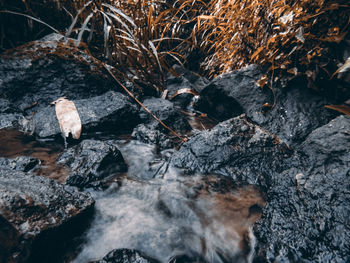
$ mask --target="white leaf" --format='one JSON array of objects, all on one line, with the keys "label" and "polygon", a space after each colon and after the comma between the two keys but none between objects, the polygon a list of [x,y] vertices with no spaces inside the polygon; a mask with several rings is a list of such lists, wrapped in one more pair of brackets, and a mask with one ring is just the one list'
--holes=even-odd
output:
[{"label": "white leaf", "polygon": [[69,137],[70,132],[71,133],[73,138],[75,139],[79,139],[81,134],[82,128],[81,120],[79,116],[78,112],[75,106],[74,102],[69,100],[64,97],[62,97],[52,103],[56,106],[55,107],[56,115],[58,120],[61,132],[65,137]]}]

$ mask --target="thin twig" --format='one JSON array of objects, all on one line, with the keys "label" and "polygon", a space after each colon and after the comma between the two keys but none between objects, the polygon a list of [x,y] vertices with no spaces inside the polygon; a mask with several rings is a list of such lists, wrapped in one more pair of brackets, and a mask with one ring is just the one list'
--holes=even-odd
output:
[{"label": "thin twig", "polygon": [[148,113],[165,128],[169,130],[172,134],[179,138],[181,141],[186,142],[188,138],[184,138],[182,137],[172,129],[169,127],[156,116],[140,101],[134,96],[132,92],[127,89],[116,77],[107,66],[106,64],[102,62],[102,65],[115,81],[126,91],[129,96],[133,99]]}]

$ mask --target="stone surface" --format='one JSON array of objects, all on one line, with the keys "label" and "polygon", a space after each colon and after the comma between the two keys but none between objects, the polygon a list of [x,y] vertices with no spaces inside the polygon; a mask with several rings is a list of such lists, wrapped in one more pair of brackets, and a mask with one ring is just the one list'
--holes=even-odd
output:
[{"label": "stone surface", "polygon": [[76,186],[81,188],[86,187],[97,187],[101,180],[116,173],[127,172],[127,166],[119,149],[111,142],[106,142],[94,140],[84,140],[78,145],[70,148],[59,157],[57,163],[64,164],[70,168],[70,175],[67,179],[66,183],[70,185]]},{"label": "stone surface", "polygon": [[[137,107],[131,103],[129,99],[124,95],[117,92],[110,91],[102,95],[87,99],[78,100],[74,101],[75,105],[77,109],[81,120],[83,132],[87,133],[92,132],[109,132],[117,134],[124,132],[135,126],[138,121]],[[33,117],[32,121],[34,128],[34,133],[39,137],[49,137],[59,135],[60,131],[54,107],[53,106],[49,106],[38,111]]]},{"label": "stone surface", "polygon": [[127,249],[115,249],[110,252],[101,260],[90,262],[91,263],[157,263],[160,262],[156,260],[144,255],[142,253],[135,250]]},{"label": "stone surface", "polygon": [[64,96],[72,100],[82,99],[91,97],[102,94],[113,88],[115,84],[100,68],[95,60],[82,51],[74,47],[73,43],[67,44],[54,35],[45,39],[31,42],[19,47],[5,52],[0,55],[0,92],[1,96],[9,101],[16,107],[30,115],[33,112],[45,107],[58,98]]},{"label": "stone surface", "polygon": [[135,127],[132,134],[132,137],[137,140],[145,143],[158,145],[161,149],[170,148],[174,146],[175,141],[171,139],[170,139],[169,135],[168,135],[164,133],[159,130],[155,129],[154,125],[140,124]]},{"label": "stone surface", "polygon": [[[143,104],[156,116],[167,125],[173,129],[177,131],[187,131],[191,129],[186,119],[181,114],[179,109],[175,107],[173,103],[167,100],[159,98],[150,98],[143,101]],[[149,114],[141,107],[140,114],[140,118],[144,123],[149,124],[151,123],[159,129],[163,129],[163,127]]]},{"label": "stone surface", "polygon": [[32,157],[22,156],[18,156],[20,157],[12,158],[8,158],[0,157],[0,169],[12,169],[14,170],[27,172],[40,165],[40,160],[36,158]]},{"label": "stone surface", "polygon": [[180,94],[173,98],[172,97],[180,90],[185,89],[189,89],[195,92],[199,93],[209,82],[207,79],[199,75],[180,66],[174,65],[173,69],[178,75],[174,75],[169,73],[166,80],[166,88],[168,92],[167,98],[172,98],[172,102],[177,106],[183,109],[187,109],[186,108],[192,100],[194,95],[190,93],[186,93]]},{"label": "stone surface", "polygon": [[[155,144],[161,149],[170,148],[179,143],[179,139],[172,134],[141,107],[140,114],[140,118],[143,123],[139,124],[134,130],[132,134],[132,137],[142,142],[151,144]],[[180,111],[180,109],[174,105],[171,101],[159,98],[149,98],[142,103],[156,116],[166,125],[175,131],[179,134],[185,133],[190,131],[191,127],[187,120]]]},{"label": "stone surface", "polygon": [[172,157],[171,164],[179,168],[184,168],[192,172],[209,173],[215,173],[231,177],[238,182],[256,184],[265,187],[271,184],[272,176],[276,173],[285,169],[286,164],[285,160],[291,156],[292,152],[287,145],[274,135],[251,123],[243,115],[220,123],[211,130],[205,130],[195,135],[178,150]]},{"label": "stone surface", "polygon": [[313,131],[299,148],[299,154],[302,156],[298,165],[281,173],[267,193],[267,205],[259,222],[255,227],[255,234],[258,240],[257,255],[257,262],[349,262],[350,258],[350,204],[350,117],[340,116],[329,123]]},{"label": "stone surface", "polygon": [[200,94],[200,97],[195,107],[219,120],[223,120],[237,116],[244,112],[250,120],[279,137],[284,141],[291,145],[300,144],[305,138],[310,133],[315,129],[325,124],[337,115],[324,108],[324,106],[332,103],[306,87],[307,83],[301,81],[300,83],[295,82],[286,88],[276,87],[274,89],[275,99],[276,103],[273,108],[269,110],[262,106],[266,103],[273,104],[273,97],[271,91],[267,90],[265,91],[257,86],[256,82],[262,76],[257,66],[252,65],[243,69],[222,75],[213,80],[210,84],[206,86]]},{"label": "stone surface", "polygon": [[76,232],[76,230],[82,226],[84,221],[92,211],[94,202],[89,194],[79,192],[74,188],[69,188],[59,184],[52,180],[46,178],[8,169],[0,169],[0,262],[49,262],[59,250],[63,240],[72,238],[71,234]]},{"label": "stone surface", "polygon": [[27,125],[29,128],[29,122],[25,119],[23,115],[16,113],[8,113],[6,114],[0,114],[0,129],[13,129],[22,130],[25,128],[22,126]]}]

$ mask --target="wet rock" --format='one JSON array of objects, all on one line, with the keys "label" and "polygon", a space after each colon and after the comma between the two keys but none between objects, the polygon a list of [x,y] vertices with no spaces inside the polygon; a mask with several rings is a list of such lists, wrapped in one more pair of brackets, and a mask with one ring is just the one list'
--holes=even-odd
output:
[{"label": "wet rock", "polygon": [[237,116],[245,112],[249,118],[254,112],[261,112],[263,104],[269,101],[268,98],[261,88],[256,85],[256,81],[261,77],[261,72],[257,66],[251,64],[251,66],[235,71],[221,75],[216,78],[203,89],[200,94],[200,97],[195,106],[201,111],[205,112],[221,121]]},{"label": "wet rock", "polygon": [[[142,142],[151,144],[155,144],[161,149],[170,148],[179,143],[178,138],[173,135],[149,114],[145,110],[141,108],[140,113],[140,118],[143,123],[137,126],[132,133],[132,137]],[[143,103],[150,111],[169,127],[178,133],[182,133],[190,131],[191,127],[188,122],[186,118],[181,114],[180,109],[171,102],[167,100],[159,98],[149,98],[151,99],[146,99]]]},{"label": "wet rock", "polygon": [[106,75],[101,70],[95,60],[82,51],[78,49],[72,44],[63,43],[65,40],[60,37],[51,37],[38,41],[34,41],[14,49],[2,53],[0,57],[0,94],[10,101],[16,107],[30,115],[33,112],[45,107],[55,100],[60,97],[65,96],[73,100],[88,98],[102,94],[114,87],[115,83]]},{"label": "wet rock", "polygon": [[8,100],[1,98],[0,99],[0,114],[3,113],[15,113],[17,110]]},{"label": "wet rock", "polygon": [[108,253],[102,260],[90,262],[91,263],[157,263],[160,262],[156,260],[149,257],[138,251],[130,249],[115,249]]},{"label": "wet rock", "polygon": [[161,149],[172,148],[174,145],[175,141],[170,139],[169,136],[160,131],[156,129],[154,129],[154,126],[145,124],[138,124],[140,125],[136,126],[134,130],[133,129],[132,137],[137,140],[145,143],[158,145]]},{"label": "wet rock", "polygon": [[[177,131],[187,131],[191,129],[191,128],[187,121],[181,114],[179,109],[175,107],[173,103],[167,100],[159,98],[151,98],[143,101],[143,104],[156,116],[167,125],[173,129]],[[140,114],[140,118],[144,123],[148,124],[152,124],[155,128],[160,129],[164,128],[159,123],[142,108],[141,107]]]},{"label": "wet rock", "polygon": [[84,140],[78,145],[70,148],[61,155],[58,159],[58,163],[67,165],[71,171],[66,183],[70,185],[76,186],[81,188],[86,187],[97,187],[103,179],[116,173],[125,172],[127,171],[127,166],[119,149],[111,142],[106,142],[94,140]]},{"label": "wet rock", "polygon": [[22,156],[18,156],[20,157],[12,158],[8,158],[0,157],[0,169],[12,169],[14,170],[27,172],[33,169],[39,165],[40,165],[40,160],[36,158],[32,157]]},{"label": "wet rock", "polygon": [[27,122],[23,115],[15,113],[14,114],[10,113],[6,114],[0,114],[0,129],[13,129],[22,130],[23,126],[22,124]]},{"label": "wet rock", "polygon": [[92,210],[94,202],[89,194],[79,192],[74,188],[69,188],[59,184],[54,181],[47,178],[7,169],[0,169],[0,262],[50,262],[59,251],[62,244],[69,239],[81,229]]},{"label": "wet rock", "polygon": [[255,234],[258,240],[257,255],[256,260],[260,262],[348,262],[350,258],[350,210],[349,206],[350,198],[350,149],[350,116],[340,116],[327,124],[313,131],[299,148],[299,153],[302,157],[299,165],[280,173],[279,180],[275,180],[275,185],[268,191],[267,198],[268,205],[263,210],[262,218],[255,226]]},{"label": "wet rock", "polygon": [[[87,99],[78,100],[74,101],[75,105],[77,109],[82,123],[83,133],[96,132],[96,131],[105,132],[110,132],[116,134],[128,131],[130,129],[135,126],[138,121],[138,111],[136,106],[132,104],[126,96],[120,93],[112,91],[110,91],[102,95]],[[49,137],[59,135],[60,131],[54,107],[53,106],[49,106],[38,111],[33,117],[32,123],[34,127],[34,133],[39,137]]]},{"label": "wet rock", "polygon": [[270,91],[264,91],[256,85],[256,81],[262,76],[257,66],[252,65],[246,68],[219,76],[204,88],[196,105],[198,109],[220,120],[224,120],[245,113],[250,120],[279,137],[284,141],[291,145],[296,145],[301,143],[307,135],[317,128],[329,122],[335,115],[323,107],[331,102],[324,98],[307,88],[307,82],[293,83],[287,88],[276,87],[274,90],[276,98],[276,103],[271,110],[267,110],[262,107],[266,103],[273,104],[273,97]]},{"label": "wet rock", "polygon": [[[169,73],[166,80],[166,88],[168,92],[167,98],[171,98],[179,91],[185,89],[189,89],[197,93],[199,93],[209,82],[207,79],[197,74],[182,67],[178,66],[174,66],[173,69],[177,74],[173,75]],[[194,95],[190,93],[182,93],[173,98],[172,101],[174,105],[179,107],[183,109],[187,109],[186,108],[192,100]]]},{"label": "wet rock", "polygon": [[205,130],[193,136],[190,140],[183,144],[179,151],[174,154],[171,160],[171,164],[176,167],[183,168],[192,172],[209,173],[216,173],[232,177],[235,181],[240,182],[265,186],[270,185],[273,174],[283,171],[285,163],[283,160],[291,156],[291,151],[288,146],[276,137],[258,126],[251,123],[246,119],[244,115],[220,123],[211,130]]}]

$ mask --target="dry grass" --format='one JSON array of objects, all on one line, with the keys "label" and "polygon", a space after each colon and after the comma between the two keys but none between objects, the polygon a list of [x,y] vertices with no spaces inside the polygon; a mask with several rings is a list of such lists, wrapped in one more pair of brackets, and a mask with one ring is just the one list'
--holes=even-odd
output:
[{"label": "dry grass", "polygon": [[[76,44],[87,43],[90,50],[95,56],[114,66],[119,72],[121,77],[132,76],[134,81],[160,91],[164,90],[164,79],[172,64],[184,62],[193,48],[201,48],[206,56],[201,63],[207,74],[213,78],[218,74],[240,68],[251,63],[259,64],[276,78],[281,74],[292,77],[303,75],[314,81],[320,73],[330,79],[345,60],[341,51],[346,38],[349,40],[350,4],[348,0],[212,0],[78,0],[74,1],[62,0],[50,0],[58,9],[72,18],[71,26],[67,30],[66,35],[76,39]],[[36,0],[24,1],[30,3]]]},{"label": "dry grass", "polygon": [[330,78],[337,68],[337,64],[345,61],[340,52],[344,38],[349,37],[350,9],[350,4],[348,0],[305,0],[301,1],[293,0],[264,0],[213,0],[203,9],[208,12],[198,15],[197,24],[193,31],[193,37],[201,36],[200,45],[210,54],[204,64],[208,73],[212,75],[237,69],[251,63],[256,63],[264,67],[268,71],[274,71],[287,72],[292,76],[305,73],[309,78],[315,79],[318,71],[323,70]]}]

